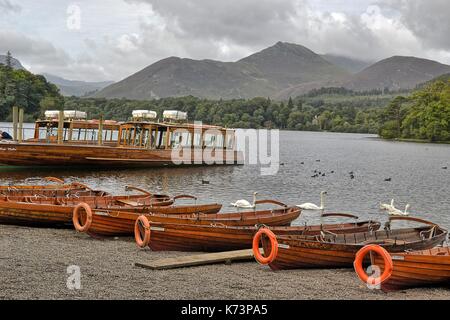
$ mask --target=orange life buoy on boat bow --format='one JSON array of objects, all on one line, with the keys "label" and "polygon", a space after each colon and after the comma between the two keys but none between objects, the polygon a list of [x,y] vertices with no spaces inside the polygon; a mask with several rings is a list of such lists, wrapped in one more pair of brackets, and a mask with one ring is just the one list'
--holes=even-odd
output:
[{"label": "orange life buoy on boat bow", "polygon": [[[76,230],[80,232],[87,232],[91,226],[92,222],[92,211],[90,206],[86,203],[82,202],[83,203],[79,203],[75,208],[74,207],[72,220]],[[85,221],[82,221],[80,210],[84,210],[86,214],[86,218]]]},{"label": "orange life buoy on boat bow", "polygon": [[[150,240],[150,225],[149,221],[146,216],[142,215],[137,218],[135,225],[134,231],[136,244],[141,248],[145,247],[149,244]],[[142,238],[142,234],[141,232],[143,226],[144,231],[144,235]]]},{"label": "orange life buoy on boat bow", "polygon": [[[270,229],[263,227],[257,232],[253,238],[253,242],[252,247],[254,256],[256,261],[264,265],[269,264],[274,261],[278,253],[278,242],[274,233]],[[259,249],[260,240],[263,235],[267,236],[269,238],[271,246],[271,250],[269,256],[265,257],[262,255]]]},{"label": "orange life buoy on boat bow", "polygon": [[[367,245],[358,251],[355,258],[354,265],[355,270],[358,276],[364,283],[374,285],[381,284],[390,278],[392,274],[393,268],[393,264],[392,259],[389,253],[382,247],[378,245]],[[384,264],[384,272],[379,277],[375,278],[367,275],[363,267],[363,263],[365,256],[370,252],[374,252],[382,257]]]}]

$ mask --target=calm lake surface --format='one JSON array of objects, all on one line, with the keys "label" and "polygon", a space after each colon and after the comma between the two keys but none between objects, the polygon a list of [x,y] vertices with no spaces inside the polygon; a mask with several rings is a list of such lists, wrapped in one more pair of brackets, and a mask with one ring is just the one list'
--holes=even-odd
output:
[{"label": "calm lake surface", "polygon": [[[252,193],[257,190],[259,199],[276,199],[291,205],[309,202],[320,204],[319,194],[323,190],[327,191],[326,204],[327,212],[346,212],[358,215],[362,218],[386,221],[387,214],[378,210],[379,202],[388,203],[394,197],[397,208],[404,210],[406,203],[410,204],[411,215],[434,221],[446,227],[450,227],[450,145],[440,145],[383,141],[371,135],[301,132],[280,131],[280,161],[281,165],[277,174],[272,176],[261,176],[259,167],[252,165],[225,167],[211,167],[114,170],[67,169],[0,167],[0,184],[21,183],[34,183],[36,179],[51,175],[71,181],[79,181],[116,194],[124,193],[124,185],[138,186],[157,193],[182,194],[198,195],[202,202],[219,202],[224,204],[223,211],[232,211],[228,204],[242,198],[252,201]],[[314,223],[318,221],[316,213],[304,213],[295,224]],[[325,177],[312,178],[314,169],[326,173]],[[354,172],[355,178],[351,180],[349,172]],[[211,184],[202,184],[202,180],[208,180]],[[385,182],[385,178],[392,178],[392,182]],[[446,171],[442,167],[449,167]]]}]

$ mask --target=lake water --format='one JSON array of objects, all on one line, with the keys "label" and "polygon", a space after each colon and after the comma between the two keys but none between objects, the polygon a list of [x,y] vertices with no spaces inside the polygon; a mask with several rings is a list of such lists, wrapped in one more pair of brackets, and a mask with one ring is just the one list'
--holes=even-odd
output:
[{"label": "lake water", "polygon": [[[225,205],[223,211],[232,211],[228,204],[239,199],[246,199],[251,201],[253,192],[257,190],[259,199],[272,198],[290,204],[299,204],[305,202],[320,204],[319,194],[323,190],[327,190],[326,205],[327,211],[355,213],[361,217],[384,221],[387,217],[386,213],[378,211],[379,202],[388,203],[393,197],[398,208],[403,210],[406,203],[410,204],[411,215],[428,219],[441,224],[446,227],[450,227],[450,145],[439,145],[383,141],[372,135],[325,133],[296,132],[285,131],[280,133],[280,162],[284,163],[275,176],[260,176],[260,168],[250,165],[226,167],[215,167],[143,169],[124,170],[54,169],[7,167],[0,167],[0,184],[19,183],[32,183],[34,179],[52,175],[71,181],[76,180],[113,193],[122,193],[125,185],[139,186],[154,192],[176,194],[196,194],[203,202],[210,201],[219,202]],[[305,220],[315,223],[318,219],[316,213],[306,213],[294,224],[303,224]],[[314,169],[326,173],[326,177],[312,178]],[[351,180],[349,172],[354,172],[355,178]],[[208,180],[211,184],[202,184],[202,180]],[[385,178],[392,178],[392,182],[385,182]],[[449,169],[443,170],[446,165]]]}]

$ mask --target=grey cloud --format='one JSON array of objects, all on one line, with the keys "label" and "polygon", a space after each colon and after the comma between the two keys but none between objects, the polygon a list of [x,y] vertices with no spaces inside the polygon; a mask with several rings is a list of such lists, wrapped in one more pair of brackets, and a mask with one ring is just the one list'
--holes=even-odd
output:
[{"label": "grey cloud", "polygon": [[[169,0],[126,0],[130,2],[146,2],[152,5],[154,11],[166,19],[168,31],[179,37],[200,38],[206,40],[232,40],[235,44],[250,47],[258,47],[281,40],[286,40],[293,37],[299,32],[306,32],[307,17],[302,15],[302,7],[306,7],[306,2],[302,0],[256,0],[234,1],[188,0],[183,1]],[[299,28],[302,23],[304,28]]]},{"label": "grey cloud", "polygon": [[[333,53],[371,61],[382,59],[394,55],[413,55],[450,63],[449,37],[441,35],[449,29],[448,20],[441,18],[436,18],[438,26],[434,26],[434,22],[426,22],[429,17],[413,19],[422,11],[427,12],[442,11],[434,14],[441,17],[446,8],[441,0],[416,1],[388,0],[372,0],[383,7],[383,11],[369,10],[363,14],[358,10],[349,11],[350,1],[333,0],[334,6],[330,6],[328,1],[323,0],[320,10],[311,6],[313,0],[232,0],[222,1],[200,0],[123,0],[130,4],[129,11],[145,8],[145,14],[135,14],[134,27],[130,27],[130,21],[117,14],[113,16],[121,26],[120,32],[113,28],[100,37],[95,34],[85,33],[80,38],[80,50],[76,53],[59,49],[57,43],[62,47],[61,39],[44,39],[27,34],[22,34],[7,31],[0,31],[0,53],[9,50],[25,64],[32,67],[32,71],[52,73],[73,79],[95,80],[119,80],[161,59],[171,56],[176,56],[197,59],[214,59],[226,61],[234,61],[281,41],[291,42],[303,45],[319,53]],[[372,1],[364,0],[366,5],[359,5],[362,11]],[[11,0],[0,0],[0,4],[6,2]],[[151,5],[151,9],[141,3]]]},{"label": "grey cloud", "polygon": [[5,13],[12,13],[10,12],[16,13],[20,12],[22,8],[18,5],[13,3],[9,0],[0,0],[0,14]]},{"label": "grey cloud", "polygon": [[[252,53],[280,41],[295,42],[309,47],[321,53],[334,53],[357,57],[363,56],[370,60],[387,57],[392,49],[391,44],[387,47],[380,43],[380,39],[364,23],[359,15],[342,14],[345,18],[344,23],[330,13],[325,12],[319,13],[312,10],[307,0],[230,0],[226,1],[194,0],[179,1],[175,0],[125,0],[130,3],[144,2],[150,4],[155,12],[166,21],[166,31],[176,38],[178,42],[183,45],[189,56],[194,58],[205,57],[216,58],[220,56],[220,49],[218,45],[222,40],[234,49],[241,48],[241,52]],[[152,25],[142,26],[142,30],[150,30]],[[232,55],[231,58],[239,58],[243,56]]]},{"label": "grey cloud", "polygon": [[442,49],[446,50],[450,49],[450,1],[446,0],[383,0],[381,4],[397,11],[401,15],[401,20],[416,36],[422,40],[424,44],[436,49]]},{"label": "grey cloud", "polygon": [[0,31],[0,52],[12,51],[13,56],[19,58],[23,63],[30,64],[37,70],[44,66],[48,66],[50,62],[52,67],[66,67],[70,62],[70,57],[62,50],[55,47],[49,42],[42,39],[32,38],[19,33],[7,31]]}]

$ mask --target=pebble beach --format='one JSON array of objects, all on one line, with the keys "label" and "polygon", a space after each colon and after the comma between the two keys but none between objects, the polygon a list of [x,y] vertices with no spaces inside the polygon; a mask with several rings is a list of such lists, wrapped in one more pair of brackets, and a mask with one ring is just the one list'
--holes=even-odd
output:
[{"label": "pebble beach", "polygon": [[[260,265],[255,262],[235,262],[230,265],[221,264],[166,270],[151,270],[133,266],[136,261],[146,261],[192,254],[183,252],[153,252],[149,249],[139,249],[132,238],[95,239],[70,229],[47,229],[0,225],[0,299],[173,299],[177,300],[190,299],[217,299],[221,300],[246,299],[254,300],[261,299],[359,299],[369,300],[440,299],[450,300],[450,287],[421,288],[387,293],[376,290],[369,290],[357,277],[352,269],[340,270],[297,270],[273,272],[269,267]],[[67,269],[71,265],[79,266],[81,275],[81,289],[68,289],[67,280],[69,276]]]}]

